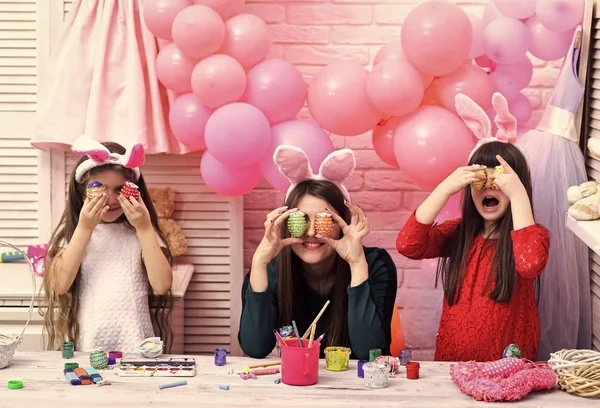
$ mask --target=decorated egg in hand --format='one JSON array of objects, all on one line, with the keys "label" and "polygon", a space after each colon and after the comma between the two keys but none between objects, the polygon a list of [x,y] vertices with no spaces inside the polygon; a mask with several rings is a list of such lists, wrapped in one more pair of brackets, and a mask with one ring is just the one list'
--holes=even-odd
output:
[{"label": "decorated egg in hand", "polygon": [[126,182],[126,183],[121,189],[121,190],[120,194],[126,198],[128,199],[133,198],[137,200],[139,197],[139,187],[135,184],[131,182]]},{"label": "decorated egg in hand", "polygon": [[484,187],[487,181],[487,174],[485,169],[475,170],[476,175],[477,174],[486,177],[486,179],[483,179],[479,181],[474,182],[471,184],[473,188],[475,188],[477,190],[482,190]]},{"label": "decorated egg in hand", "polygon": [[333,229],[333,224],[332,215],[326,212],[321,212],[316,215],[315,222],[315,229],[317,233],[323,236],[329,236]]},{"label": "decorated egg in hand", "polygon": [[[501,166],[496,166],[494,170],[494,174],[506,174],[506,170]],[[497,190],[501,189],[496,185],[495,182],[492,182],[491,186],[493,190]]]},{"label": "decorated egg in hand", "polygon": [[287,222],[289,233],[294,237],[298,238],[303,236],[305,232],[306,228],[306,220],[304,212],[297,211],[289,215]]},{"label": "decorated egg in hand", "polygon": [[106,186],[105,186],[101,183],[97,181],[93,181],[87,185],[86,195],[88,199],[92,199],[97,196],[105,192],[106,192]]}]

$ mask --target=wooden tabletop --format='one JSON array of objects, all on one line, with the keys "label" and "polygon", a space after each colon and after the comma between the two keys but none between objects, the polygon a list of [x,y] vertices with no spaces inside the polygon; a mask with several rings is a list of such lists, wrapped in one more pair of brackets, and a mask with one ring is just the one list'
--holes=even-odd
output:
[{"label": "wooden tabletop", "polygon": [[[297,387],[273,383],[279,375],[260,376],[253,380],[242,380],[238,374],[227,374],[231,367],[237,373],[247,366],[277,360],[259,360],[228,356],[226,366],[216,367],[212,356],[196,357],[197,373],[195,377],[179,378],[157,377],[119,377],[113,370],[101,370],[100,375],[112,382],[110,386],[87,385],[83,386],[73,386],[67,383],[63,373],[64,363],[68,361],[77,362],[83,367],[89,366],[88,354],[76,353],[73,359],[63,360],[60,352],[16,352],[11,366],[0,370],[0,408],[44,407],[126,407],[130,408],[155,406],[172,407],[300,407],[304,408],[321,407],[343,408],[362,407],[491,407],[490,403],[478,402],[460,392],[449,376],[449,363],[421,362],[420,379],[407,381],[403,367],[396,378],[391,378],[386,389],[368,389],[363,386],[363,379],[357,377],[356,361],[351,361],[349,370],[345,372],[331,372],[326,370],[322,359],[318,384],[308,387]],[[600,401],[573,396],[557,389],[551,391],[533,393],[520,402],[510,403],[511,407],[579,408],[600,406]],[[185,379],[189,385],[159,390],[158,385]],[[8,380],[23,380],[24,388],[17,390],[7,389]],[[227,385],[231,388],[227,391],[220,389],[218,385]]]}]

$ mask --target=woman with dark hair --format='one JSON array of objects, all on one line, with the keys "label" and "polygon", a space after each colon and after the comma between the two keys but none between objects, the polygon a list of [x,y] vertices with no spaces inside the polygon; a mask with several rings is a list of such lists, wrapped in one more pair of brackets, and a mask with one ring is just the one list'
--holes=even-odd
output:
[{"label": "woman with dark hair", "polygon": [[[272,351],[276,343],[273,330],[296,321],[301,337],[328,300],[330,305],[319,320],[315,332],[315,337],[325,334],[321,344],[329,346],[344,346],[352,348],[352,358],[369,359],[369,349],[381,349],[383,354],[389,354],[391,339],[391,324],[397,288],[397,270],[389,253],[382,249],[363,247],[362,240],[369,232],[369,221],[362,209],[350,202],[348,193],[343,184],[351,174],[355,166],[353,151],[346,149],[332,153],[322,164],[318,175],[313,175],[304,152],[292,146],[279,146],[273,156],[280,169],[291,181],[284,207],[279,208],[266,215],[265,234],[253,257],[251,270],[245,278],[242,290],[242,311],[239,334],[240,347],[250,357],[263,358]],[[297,212],[303,213],[306,221],[305,233],[299,238],[291,237],[285,223],[289,215]],[[315,222],[318,213],[330,214],[335,224],[327,237],[316,232]]]}]

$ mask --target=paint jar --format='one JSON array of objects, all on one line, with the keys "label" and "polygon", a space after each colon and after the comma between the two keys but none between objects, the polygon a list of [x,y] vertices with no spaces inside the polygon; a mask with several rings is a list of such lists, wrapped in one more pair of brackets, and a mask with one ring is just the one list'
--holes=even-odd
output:
[{"label": "paint jar", "polygon": [[357,376],[360,378],[364,378],[364,372],[363,367],[366,362],[367,364],[367,361],[363,360],[359,360],[357,364]]},{"label": "paint jar", "polygon": [[309,339],[302,340],[303,348],[300,348],[296,339],[284,339],[285,345],[281,347],[281,380],[284,384],[298,386],[308,386],[316,384],[318,381],[320,347],[314,347],[308,348]]},{"label": "paint jar", "polygon": [[326,369],[330,371],[344,371],[348,370],[349,358],[351,353],[351,349],[346,347],[328,347],[324,350],[326,362]]},{"label": "paint jar", "polygon": [[408,348],[406,349],[402,349],[400,352],[400,363],[402,366],[406,366],[407,364],[408,363],[412,361],[411,359],[412,357],[412,350]]},{"label": "paint jar", "polygon": [[65,358],[73,358],[74,356],[74,343],[72,342],[64,342],[62,345],[62,357]]},{"label": "paint jar", "polygon": [[214,364],[217,366],[222,366],[226,365],[226,360],[227,352],[225,348],[216,348],[214,351]]},{"label": "paint jar", "polygon": [[369,350],[369,362],[374,362],[376,358],[382,355],[382,353],[380,349],[373,349]]},{"label": "paint jar", "polygon": [[388,383],[390,368],[389,364],[385,362],[381,363],[375,363],[371,362],[363,365],[364,377],[364,386],[368,388],[384,388],[388,386]]},{"label": "paint jar", "polygon": [[406,373],[407,379],[413,379],[411,380],[417,379],[419,378],[420,364],[417,362],[408,362],[406,366]]}]

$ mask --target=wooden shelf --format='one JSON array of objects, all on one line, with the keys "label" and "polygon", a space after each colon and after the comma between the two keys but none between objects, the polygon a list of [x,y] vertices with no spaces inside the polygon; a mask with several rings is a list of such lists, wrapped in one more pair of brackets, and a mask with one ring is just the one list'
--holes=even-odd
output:
[{"label": "wooden shelf", "polygon": [[568,215],[566,217],[566,226],[593,251],[600,256],[600,220],[588,221],[578,221]]}]

